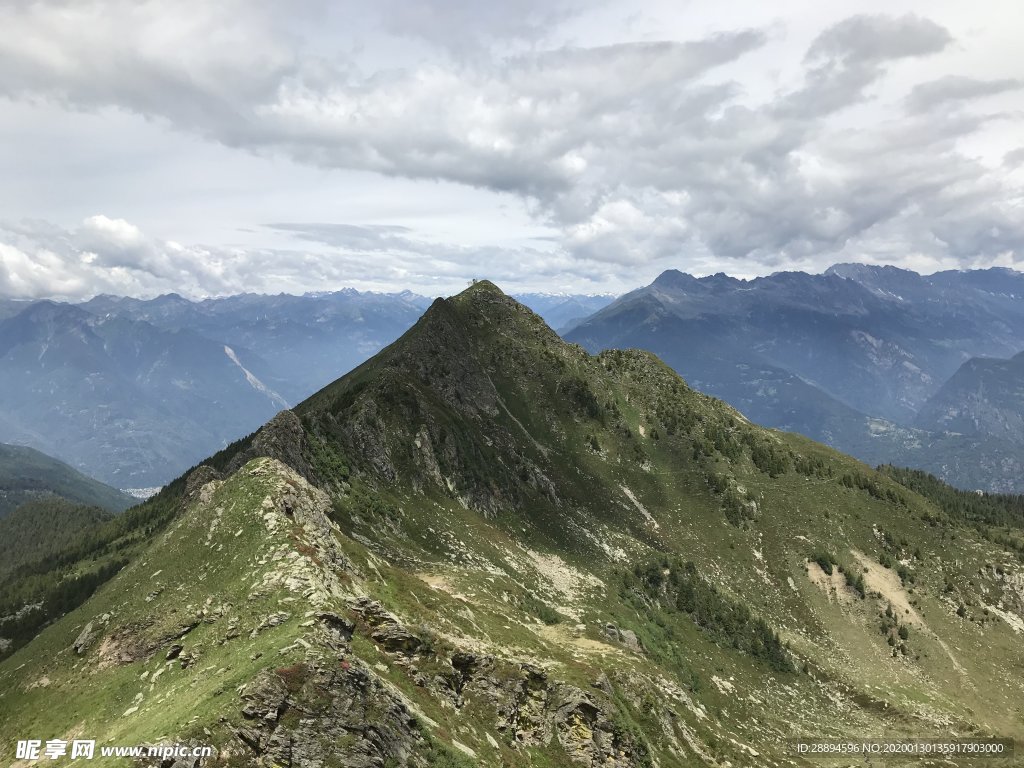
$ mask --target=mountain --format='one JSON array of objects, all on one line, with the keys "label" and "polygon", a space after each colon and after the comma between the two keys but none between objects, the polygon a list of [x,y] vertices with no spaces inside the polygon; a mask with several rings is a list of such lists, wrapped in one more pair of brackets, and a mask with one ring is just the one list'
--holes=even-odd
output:
[{"label": "mountain", "polygon": [[241,432],[253,430],[288,403],[275,390],[279,385],[265,361],[243,347],[232,348],[188,330],[164,331],[149,323],[115,315],[97,316],[79,307],[40,301],[0,323],[0,389],[5,393],[0,423],[8,439],[34,446],[111,485],[126,488],[160,485]]},{"label": "mountain", "polygon": [[[814,765],[791,749],[791,737],[1023,736],[1024,510],[1016,498],[959,493],[925,475],[875,470],[803,437],[756,427],[720,400],[699,394],[649,352],[609,350],[596,356],[563,341],[536,315],[484,281],[453,298],[437,300],[407,333],[364,364],[168,486],[89,546],[67,556],[86,583],[63,603],[72,607],[0,664],[0,731],[45,739],[75,732],[106,746],[165,742],[210,745],[216,754],[203,765],[464,766],[569,766]],[[18,580],[0,581],[0,615],[15,616],[28,593]],[[46,611],[61,582],[31,592]]]},{"label": "mountain", "polygon": [[968,361],[931,397],[918,414],[917,425],[924,429],[959,433],[996,439],[1024,447],[1024,351],[1009,360],[974,358]]},{"label": "mountain", "polygon": [[0,298],[0,320],[15,315],[19,313],[32,303],[30,300],[24,300]]},{"label": "mountain", "polygon": [[[160,486],[240,434],[251,432],[281,408],[299,402],[394,341],[414,323],[431,301],[413,293],[381,294],[345,290],[304,296],[249,294],[193,301],[172,293],[148,300],[102,295],[76,306],[51,302],[8,302],[0,306],[0,383],[11,396],[0,403],[0,433],[8,440],[32,445],[122,488]],[[523,297],[557,324],[591,313],[612,298],[533,294]]]},{"label": "mountain", "polygon": [[107,510],[92,506],[76,505],[63,498],[47,494],[24,502],[9,514],[0,519],[0,576],[4,576],[26,564],[57,556],[67,547],[69,541],[88,535],[95,529],[113,519],[113,514]]},{"label": "mountain", "polygon": [[26,502],[41,498],[59,497],[75,504],[97,507],[114,512],[120,512],[137,502],[132,497],[82,474],[66,464],[30,448],[12,445],[0,444],[0,518],[4,517]]},{"label": "mountain", "polygon": [[548,325],[557,331],[563,332],[611,303],[616,298],[611,295],[581,295],[529,293],[527,294],[515,294],[513,297],[543,318]]},{"label": "mountain", "polygon": [[572,328],[565,337],[592,351],[618,347],[636,347],[653,351],[696,387],[727,400],[755,422],[802,433],[871,461],[909,464],[933,471],[954,484],[998,490],[1024,490],[1021,479],[1024,456],[1020,451],[984,450],[978,455],[975,443],[921,429],[916,414],[970,356],[1015,353],[1024,329],[1024,275],[1006,270],[938,274],[927,277],[890,267],[839,264],[822,275],[782,273],[746,281],[719,274],[700,279],[674,271],[665,272],[650,286],[631,292]]},{"label": "mountain", "polygon": [[[222,345],[254,351],[267,368],[267,377],[274,381],[276,389],[288,403],[298,402],[336,378],[339,370],[348,370],[361,363],[407,330],[429,304],[429,300],[411,293],[393,294],[361,293],[351,289],[337,292],[299,296],[244,294],[193,302],[175,294],[166,295],[150,300],[102,296],[85,303],[82,308],[98,315],[126,318],[147,323],[164,331],[195,334]],[[264,421],[265,417],[254,425],[236,428],[232,434],[248,431]]]}]

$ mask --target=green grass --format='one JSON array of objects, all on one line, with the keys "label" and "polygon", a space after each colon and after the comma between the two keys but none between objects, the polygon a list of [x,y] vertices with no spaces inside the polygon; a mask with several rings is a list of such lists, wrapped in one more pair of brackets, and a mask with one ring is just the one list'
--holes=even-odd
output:
[{"label": "green grass", "polygon": [[[512,691],[529,689],[528,668],[544,668],[548,700],[579,690],[595,702],[613,735],[634,746],[634,764],[701,765],[709,759],[754,765],[748,746],[770,764],[787,758],[785,739],[794,736],[921,735],[949,730],[1024,736],[1020,635],[981,604],[1021,611],[1012,585],[1020,567],[996,536],[1016,537],[1015,529],[958,517],[928,488],[876,470],[801,437],[757,428],[720,402],[697,393],[647,352],[608,352],[596,357],[559,341],[547,328],[485,284],[425,316],[410,334],[297,409],[306,433],[305,455],[327,494],[346,566],[337,576],[344,589],[378,600],[424,642],[414,657],[389,653],[372,639],[372,629],[359,619],[347,658],[364,665],[413,704],[424,765],[571,766],[556,732],[545,743],[517,747],[497,723],[531,702],[501,703],[471,686],[458,704],[439,681],[451,680],[456,653],[487,659],[487,679]],[[224,484],[208,504],[179,515],[166,499],[142,507],[123,535],[131,543],[128,568],[0,666],[0,729],[31,727],[59,734],[83,723],[110,738],[141,738],[207,726],[225,744],[238,722],[238,687],[265,671],[310,664],[337,651],[291,647],[297,638],[315,640],[303,624],[309,608],[286,589],[252,591],[264,573],[291,556],[316,565],[317,554],[298,527],[269,536],[256,511],[280,481],[241,473]],[[141,673],[161,666],[160,657],[98,669],[94,659],[67,652],[84,623],[111,612],[105,635],[134,622],[134,634],[152,646],[174,629],[187,611],[203,609],[207,595],[228,608],[195,628],[182,643],[202,650],[199,668],[168,668],[138,713],[121,718],[139,689]],[[920,627],[901,615],[883,636],[878,626],[892,598],[871,593],[858,558],[882,566],[924,621]],[[813,583],[804,567],[810,556],[828,572],[840,567],[849,588],[837,596]],[[279,609],[293,614],[282,626],[219,644],[232,617],[248,631]],[[629,648],[603,631],[607,623],[636,632],[641,648]],[[890,635],[909,648],[893,658]],[[213,462],[223,468],[231,461],[230,449]],[[339,598],[335,611],[357,618]],[[466,759],[455,741],[476,752]],[[29,687],[47,675],[49,687]],[[264,560],[274,547],[283,559]]]}]

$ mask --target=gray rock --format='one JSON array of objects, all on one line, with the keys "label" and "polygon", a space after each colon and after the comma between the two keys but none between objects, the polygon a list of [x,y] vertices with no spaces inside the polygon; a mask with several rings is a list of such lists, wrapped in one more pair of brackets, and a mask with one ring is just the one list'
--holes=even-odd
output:
[{"label": "gray rock", "polygon": [[221,479],[220,475],[214,468],[207,465],[201,465],[192,471],[186,479],[185,498],[186,502],[192,501],[198,496],[199,492],[204,486],[213,481]]},{"label": "gray rock", "polygon": [[388,623],[382,625],[371,633],[371,637],[387,651],[409,655],[415,654],[423,645],[423,640],[396,623]]},{"label": "gray rock", "polygon": [[631,630],[625,629],[621,629],[614,624],[609,622],[603,626],[603,633],[610,639],[625,646],[635,652],[643,652],[643,648],[636,634]]},{"label": "gray rock", "polygon": [[632,630],[624,629],[619,629],[619,636],[622,643],[632,650],[639,652],[642,651],[642,646],[636,634]]},{"label": "gray rock", "polygon": [[351,620],[332,612],[321,612],[315,617],[321,622],[329,628],[333,630],[346,641],[350,640],[355,630],[355,624]]},{"label": "gray rock", "polygon": [[287,465],[311,482],[316,483],[315,474],[305,458],[305,433],[301,422],[296,414],[290,410],[282,410],[259,430],[248,447],[233,457],[228,467],[227,473],[232,474],[254,458],[263,457],[273,458]]},{"label": "gray rock", "polygon": [[82,631],[78,637],[73,643],[72,648],[76,654],[82,655],[94,641],[97,633],[95,632],[93,623],[89,622]]}]

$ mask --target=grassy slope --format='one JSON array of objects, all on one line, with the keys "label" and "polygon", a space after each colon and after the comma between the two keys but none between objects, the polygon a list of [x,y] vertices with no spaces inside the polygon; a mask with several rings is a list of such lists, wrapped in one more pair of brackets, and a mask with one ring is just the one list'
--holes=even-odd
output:
[{"label": "grassy slope", "polygon": [[[604,673],[609,681],[607,703],[621,728],[640,734],[661,765],[706,765],[709,755],[739,765],[789,765],[783,740],[796,735],[874,736],[988,732],[1023,737],[1022,643],[1010,624],[1022,611],[1020,565],[999,547],[943,516],[931,502],[861,464],[802,438],[753,428],[725,405],[689,390],[671,371],[644,353],[606,353],[596,359],[556,340],[538,320],[509,304],[486,284],[444,304],[404,339],[299,409],[311,439],[311,458],[332,496],[339,543],[353,564],[353,589],[370,594],[433,640],[434,651],[401,666],[362,630],[353,639],[352,652],[400,690],[432,722],[438,739],[470,746],[484,765],[568,765],[561,748],[515,748],[495,727],[493,704],[475,700],[455,712],[416,678],[444,667],[458,648],[545,665],[559,679],[587,689]],[[210,726],[216,743],[235,743],[219,717],[238,718],[234,689],[267,665],[251,657],[290,646],[301,629],[294,620],[254,640],[215,644],[232,616],[247,630],[289,595],[246,598],[264,541],[250,511],[266,489],[238,476],[218,491],[224,497],[185,516],[89,602],[44,632],[29,648],[0,665],[0,731],[58,734],[81,728],[121,741],[148,740]],[[690,560],[725,597],[747,605],[790,642],[799,672],[781,673],[711,637],[688,617],[630,593],[628,571],[660,561],[667,554]],[[85,622],[111,612],[109,636],[126,623],[155,622],[140,631],[152,644],[203,603],[208,593],[229,611],[190,633],[185,644],[202,647],[201,674],[171,666],[151,691],[138,678],[163,666],[161,650],[128,665],[103,667],[67,651]],[[842,584],[828,591],[809,559],[826,549],[852,575],[869,568],[864,600]],[[896,655],[878,627],[891,604],[908,630],[907,653]],[[605,635],[607,622],[636,631],[646,651],[637,652]],[[206,544],[210,508],[224,506],[224,521]],[[129,717],[120,717],[141,691],[144,705]],[[742,513],[726,515],[729,498],[740,498]],[[182,701],[201,703],[194,724]],[[165,591],[145,602],[157,582]]]}]

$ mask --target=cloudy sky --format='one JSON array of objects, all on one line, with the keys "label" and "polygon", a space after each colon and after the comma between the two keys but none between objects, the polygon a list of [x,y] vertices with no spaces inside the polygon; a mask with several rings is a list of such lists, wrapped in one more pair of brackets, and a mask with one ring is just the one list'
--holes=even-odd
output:
[{"label": "cloudy sky", "polygon": [[0,296],[81,298],[102,292],[148,296],[173,290],[189,295],[360,288],[445,293],[485,276],[512,290],[615,292],[647,283],[665,268],[752,276],[787,269],[820,270],[839,260],[890,263],[925,271],[995,265],[1024,267],[1024,53],[1024,18],[1016,2],[751,0],[616,2],[557,0],[379,0],[375,4],[324,0],[3,0],[0,11]]}]

